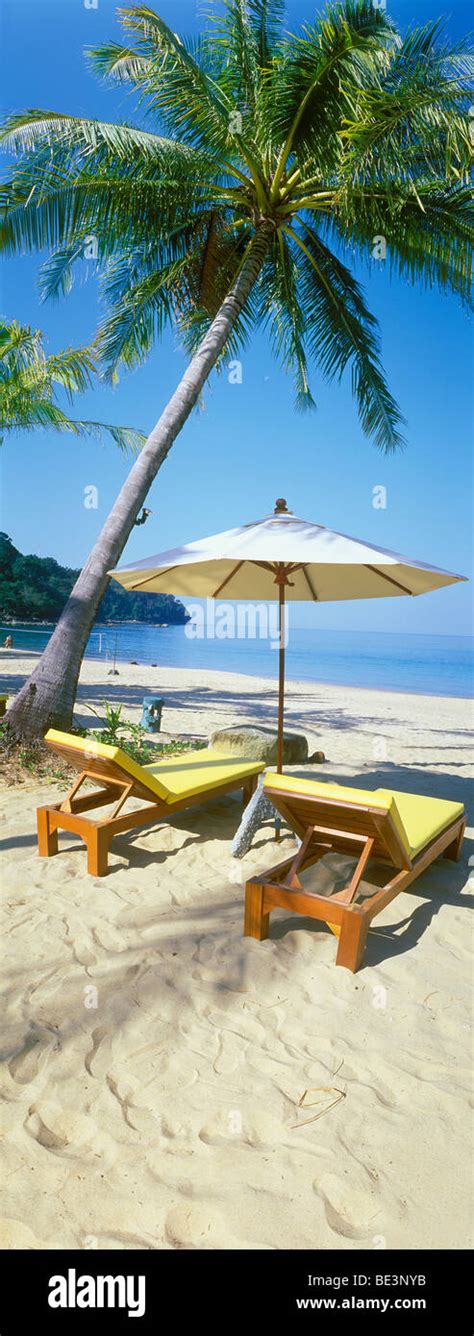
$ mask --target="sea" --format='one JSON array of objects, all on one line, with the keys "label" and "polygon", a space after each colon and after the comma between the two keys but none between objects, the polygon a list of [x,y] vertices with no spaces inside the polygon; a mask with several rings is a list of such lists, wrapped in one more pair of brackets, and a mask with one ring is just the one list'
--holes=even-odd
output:
[{"label": "sea", "polygon": [[[303,629],[291,628],[286,653],[286,678],[295,680],[417,694],[469,698],[473,695],[474,669],[474,638],[459,636]],[[195,637],[190,626],[154,626],[132,622],[94,627],[86,649],[86,657],[111,663],[136,663],[144,665],[224,671],[273,678],[278,676],[278,647],[276,638],[243,635]],[[12,635],[14,648],[40,651],[45,647],[54,628],[43,624],[38,627],[20,622],[0,627],[0,645],[8,634]]]}]

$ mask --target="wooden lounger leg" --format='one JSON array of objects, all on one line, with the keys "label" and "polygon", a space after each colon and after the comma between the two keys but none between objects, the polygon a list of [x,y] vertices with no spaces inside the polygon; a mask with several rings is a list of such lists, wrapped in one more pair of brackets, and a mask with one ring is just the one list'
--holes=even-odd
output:
[{"label": "wooden lounger leg", "polygon": [[87,846],[87,869],[90,874],[96,877],[106,876],[108,869],[109,834],[105,827],[95,826],[84,830],[83,838],[85,839]]},{"label": "wooden lounger leg", "polygon": [[444,857],[458,862],[460,858],[462,845],[465,831],[465,823],[458,832],[452,844],[449,845],[444,852]]},{"label": "wooden lounger leg", "polygon": [[367,915],[354,909],[348,909],[343,916],[336,959],[336,964],[347,968],[353,972],[357,971],[362,963],[364,955],[369,924]]},{"label": "wooden lounger leg", "polygon": [[38,854],[43,857],[50,857],[58,853],[58,833],[57,829],[52,829],[50,817],[51,815],[47,808],[37,808]]},{"label": "wooden lounger leg", "polygon": [[269,913],[263,913],[264,886],[249,881],[246,885],[245,900],[244,936],[249,936],[261,941],[267,939],[269,927]]},{"label": "wooden lounger leg", "polygon": [[252,775],[242,784],[242,804],[244,808],[248,805],[257,787],[258,777],[257,775]]}]

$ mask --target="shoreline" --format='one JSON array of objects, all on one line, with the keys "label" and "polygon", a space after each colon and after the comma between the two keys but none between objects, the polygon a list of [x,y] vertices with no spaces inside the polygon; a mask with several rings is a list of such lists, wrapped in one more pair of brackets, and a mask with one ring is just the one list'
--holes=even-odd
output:
[{"label": "shoreline", "polygon": [[[458,632],[406,632],[386,630],[381,631],[364,629],[347,631],[343,628],[320,627],[321,632],[329,634],[356,634],[360,636],[370,635],[389,636],[404,636],[415,639],[458,639],[474,642],[474,634],[465,634]],[[115,627],[128,626],[156,629],[170,629],[176,626],[181,627],[188,623],[156,623],[122,619],[116,622],[103,621],[95,624],[91,634],[95,634],[103,629],[111,626]],[[41,622],[27,621],[19,619],[13,622],[0,619],[0,631],[12,625],[26,630],[38,628],[51,628],[55,630],[58,622],[47,621]],[[307,627],[295,626],[293,630],[313,632],[316,627]],[[248,604],[253,601],[247,600]]]},{"label": "shoreline", "polygon": [[[462,703],[467,706],[472,706],[474,696],[466,696],[429,692],[416,692],[406,688],[389,688],[329,682],[324,679],[299,678],[288,675],[286,679],[286,689],[297,688],[306,689],[311,687],[343,693],[351,692],[366,693],[372,696],[408,696],[413,699]],[[117,658],[115,662],[131,668],[137,668],[145,672],[150,670],[165,674],[169,673],[201,676],[205,674],[207,678],[225,679],[236,678],[253,683],[257,681],[266,687],[273,686],[277,692],[278,675],[270,676],[249,672],[245,673],[225,668],[221,669],[145,663]],[[38,660],[44,652],[15,647],[11,650],[0,649],[0,682],[4,674],[4,664],[16,658]],[[110,673],[109,664],[111,660],[90,656],[83,658],[81,672],[85,664],[93,665],[102,670],[106,676]],[[30,673],[25,672],[25,678]]]},{"label": "shoreline", "polygon": [[[305,735],[310,755],[321,750],[326,757],[320,776],[341,783],[359,775],[362,787],[391,787],[443,797],[448,779],[448,793],[466,804],[473,799],[469,781],[469,761],[472,754],[470,730],[471,703],[467,698],[414,694],[287,679],[285,695],[285,732]],[[84,659],[82,664],[74,713],[74,724],[91,729],[105,725],[104,702],[122,706],[122,721],[140,723],[144,695],[155,694],[164,700],[160,732],[146,736],[157,743],[177,738],[208,743],[216,731],[231,726],[255,725],[276,731],[278,703],[277,682],[273,679],[224,671],[125,664],[114,676],[107,661]],[[2,689],[13,695],[20,688],[40,655],[24,651],[1,651],[0,674],[3,678]]]}]

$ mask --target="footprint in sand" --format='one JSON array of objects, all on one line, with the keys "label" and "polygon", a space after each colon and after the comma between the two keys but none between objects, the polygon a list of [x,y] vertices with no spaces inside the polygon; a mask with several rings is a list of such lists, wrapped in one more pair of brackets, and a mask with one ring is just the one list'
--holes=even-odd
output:
[{"label": "footprint in sand", "polygon": [[82,925],[71,918],[64,916],[63,921],[66,930],[65,941],[67,946],[71,949],[74,960],[85,968],[97,964],[97,956],[91,948],[90,943],[84,935],[84,930]]},{"label": "footprint in sand", "polygon": [[258,1112],[248,1115],[237,1109],[230,1109],[226,1111],[222,1110],[207,1120],[199,1132],[199,1139],[206,1144],[213,1146],[238,1144],[253,1148],[272,1148],[282,1143],[283,1131],[282,1123],[270,1114],[263,1114]]},{"label": "footprint in sand", "polygon": [[117,931],[112,925],[102,922],[99,926],[92,929],[92,935],[95,943],[103,950],[112,954],[121,953],[127,949],[127,942],[123,933]]},{"label": "footprint in sand", "polygon": [[15,1055],[8,1063],[8,1069],[13,1080],[20,1084],[25,1085],[35,1080],[46,1059],[48,1052],[57,1051],[61,1046],[58,1038],[53,1039],[52,1034],[32,1027],[27,1034],[20,1052]]},{"label": "footprint in sand", "polygon": [[224,1222],[214,1207],[193,1203],[186,1202],[175,1206],[168,1212],[165,1223],[165,1232],[167,1240],[174,1248],[213,1248],[222,1247],[226,1236],[226,1231]]},{"label": "footprint in sand", "polygon": [[190,1126],[177,1119],[166,1116],[161,1117],[161,1135],[170,1140],[188,1138],[190,1137]]},{"label": "footprint in sand", "polygon": [[91,1032],[92,1046],[84,1058],[84,1063],[87,1073],[96,1078],[102,1078],[106,1075],[110,1062],[110,1031],[105,1027],[97,1027]]},{"label": "footprint in sand", "polygon": [[134,1131],[138,1130],[135,1125],[134,1116],[134,1089],[129,1083],[120,1076],[114,1076],[112,1072],[108,1072],[106,1076],[106,1083],[110,1092],[117,1102],[119,1106],[125,1122]]},{"label": "footprint in sand", "polygon": [[54,1101],[39,1101],[31,1106],[24,1123],[25,1130],[43,1148],[58,1155],[70,1158],[82,1157],[92,1153],[96,1157],[103,1157],[105,1162],[112,1164],[118,1150],[110,1137],[99,1131],[93,1119],[68,1106],[63,1107]]},{"label": "footprint in sand", "polygon": [[234,1072],[241,1060],[245,1052],[246,1042],[238,1036],[230,1032],[223,1033],[222,1031],[218,1033],[218,1042],[219,1046],[218,1053],[213,1063],[213,1068],[216,1073],[220,1075],[228,1075]]},{"label": "footprint in sand", "polygon": [[18,1220],[4,1217],[0,1219],[0,1249],[5,1250],[39,1250],[45,1246],[35,1235],[28,1225]]},{"label": "footprint in sand", "polygon": [[314,1192],[322,1199],[328,1224],[334,1232],[345,1237],[355,1239],[366,1239],[370,1233],[378,1216],[378,1203],[376,1194],[355,1187],[352,1180],[346,1183],[336,1175],[326,1174],[313,1183]]},{"label": "footprint in sand", "polygon": [[[191,1124],[186,1124],[177,1119],[173,1119],[168,1116],[160,1116],[158,1112],[154,1117],[153,1140],[149,1144],[145,1153],[147,1163],[153,1175],[161,1182],[163,1178],[163,1153],[170,1156],[189,1157],[194,1154],[193,1135]],[[133,1109],[133,1118],[138,1130],[142,1131],[137,1115],[141,1116],[145,1111],[141,1109]],[[156,1145],[156,1134],[157,1130],[159,1134],[159,1146]]]}]

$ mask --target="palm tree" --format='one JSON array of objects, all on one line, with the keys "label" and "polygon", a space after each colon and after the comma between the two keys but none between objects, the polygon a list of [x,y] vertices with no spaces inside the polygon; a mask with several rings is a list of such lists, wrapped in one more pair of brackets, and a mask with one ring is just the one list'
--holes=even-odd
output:
[{"label": "palm tree", "polygon": [[71,419],[56,401],[57,388],[62,389],[70,403],[76,394],[83,392],[92,385],[96,365],[90,351],[68,349],[46,356],[42,333],[14,322],[0,321],[0,444],[7,433],[47,429],[82,436],[96,435],[100,440],[107,433],[120,448],[137,451],[144,442],[144,436],[136,430],[89,420]]},{"label": "palm tree", "polygon": [[43,292],[51,297],[68,291],[87,238],[95,237],[106,315],[97,338],[105,370],[139,365],[167,324],[175,326],[191,360],[122,488],[39,665],[9,711],[10,725],[23,734],[40,733],[49,722],[66,725],[71,717],[82,653],[111,568],[117,563],[152,483],[213,370],[259,326],[266,327],[280,363],[294,372],[298,408],[312,405],[308,366],[313,361],[326,377],[339,379],[349,365],[362,427],[383,451],[400,445],[401,418],[381,369],[377,326],[346,260],[355,254],[371,258],[375,238],[383,237],[389,263],[398,274],[468,296],[471,213],[468,183],[471,58],[463,47],[450,48],[436,22],[410,32],[403,40],[385,11],[366,0],[344,0],[294,37],[284,33],[282,0],[224,0],[198,41],[183,41],[151,9],[141,4],[120,11],[128,45],[110,43],[89,54],[97,73],[130,85],[161,132],[36,110],[11,116],[3,132],[4,143],[20,160],[3,192],[2,245],[8,253],[47,247],[51,254],[42,271]]}]

